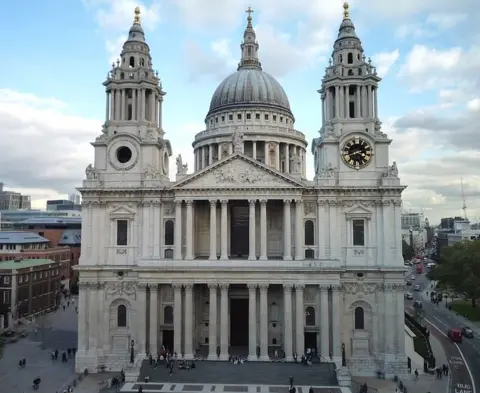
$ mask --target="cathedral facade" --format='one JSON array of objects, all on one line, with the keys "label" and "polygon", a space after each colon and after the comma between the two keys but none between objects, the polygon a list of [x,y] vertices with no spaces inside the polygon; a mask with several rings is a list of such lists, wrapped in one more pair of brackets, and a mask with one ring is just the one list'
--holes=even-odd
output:
[{"label": "cathedral facade", "polygon": [[[244,352],[249,361],[266,361],[279,357],[290,362],[312,348],[322,362],[344,363],[354,375],[371,375],[378,371],[397,376],[406,372],[401,214],[402,190],[396,164],[388,162],[390,139],[382,132],[377,109],[377,90],[380,80],[370,60],[366,58],[346,5],[344,15],[319,92],[322,117],[320,133],[311,144],[316,176],[311,180],[306,178],[307,142],[303,133],[295,129],[295,120],[285,91],[273,77],[263,71],[258,55],[259,48],[249,11],[241,49],[241,59],[237,71],[225,79],[214,92],[203,130],[193,140],[194,166],[192,172],[178,155],[175,168],[168,168],[173,149],[162,127],[162,104],[166,94],[153,66],[138,10],[117,64],[113,64],[106,81],[106,119],[102,132],[93,143],[94,163],[88,166],[81,191],[83,198],[82,248],[79,269],[79,337],[76,368],[95,372],[100,366],[113,371],[139,364],[149,353],[156,354],[163,345],[185,360],[203,356],[210,360],[228,360],[230,354]],[[176,181],[169,180],[170,171],[176,170]]]}]

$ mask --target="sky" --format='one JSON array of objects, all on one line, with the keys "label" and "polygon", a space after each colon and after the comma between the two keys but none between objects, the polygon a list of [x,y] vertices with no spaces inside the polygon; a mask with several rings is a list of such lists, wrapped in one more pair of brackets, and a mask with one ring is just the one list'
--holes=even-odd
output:
[{"label": "sky", "polygon": [[[250,6],[254,9],[253,21],[260,47],[259,56],[264,70],[278,79],[286,91],[296,120],[295,128],[304,133],[309,142],[318,135],[321,119],[321,103],[318,91],[342,17],[342,0],[46,0],[38,1],[18,0],[4,5],[3,33],[0,37],[4,65],[0,74],[0,180],[9,189],[31,195],[34,208],[45,208],[46,199],[65,197],[81,185],[87,164],[93,163],[93,148],[90,144],[101,132],[101,126],[105,119],[105,93],[102,83],[120,51],[133,20],[135,6],[142,9],[142,22],[153,59],[154,68],[158,70],[166,95],[163,106],[164,130],[173,147],[174,157],[179,153],[193,169],[193,152],[191,145],[195,134],[205,129],[204,121],[213,92],[223,78],[235,71],[240,57],[240,44],[246,22],[245,10]],[[351,16],[367,56],[371,58],[383,80],[379,89],[379,111],[383,129],[393,141],[390,156],[397,164],[402,184],[408,186],[403,195],[405,211],[422,212],[434,225],[443,217],[463,215],[462,178],[468,218],[475,222],[480,221],[480,32],[478,25],[480,10],[475,0],[405,0],[393,3],[385,0],[352,0],[350,4]],[[313,157],[308,154],[308,177],[313,178]]]}]

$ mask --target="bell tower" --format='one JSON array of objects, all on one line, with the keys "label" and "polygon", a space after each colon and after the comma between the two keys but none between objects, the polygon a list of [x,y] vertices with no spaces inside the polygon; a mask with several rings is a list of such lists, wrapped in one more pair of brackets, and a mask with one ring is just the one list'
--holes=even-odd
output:
[{"label": "bell tower", "polygon": [[169,158],[172,154],[170,142],[164,138],[164,131],[162,127],[162,103],[165,95],[158,74],[153,68],[150,52],[141,23],[140,8],[136,7],[134,13],[134,19],[118,60],[114,63],[103,84],[106,90],[106,104],[105,121],[101,134],[92,145],[95,147],[95,162],[93,167],[89,166],[86,180],[103,180],[105,186],[110,185],[116,187],[126,182],[139,187],[141,182],[147,179],[168,182]]},{"label": "bell tower", "polygon": [[[325,70],[320,93],[322,105],[322,126],[320,132],[320,137],[313,140],[312,147],[315,163],[315,171],[317,178],[327,171],[332,179],[334,172],[339,183],[357,180],[365,185],[376,184],[378,180],[388,169],[388,146],[391,142],[381,130],[381,123],[378,116],[377,94],[380,78],[371,60],[365,56],[362,43],[356,33],[354,24],[351,19],[349,5],[346,1],[343,6],[343,19],[340,25],[338,34],[329,63]],[[361,150],[352,148],[348,149],[348,143],[363,144],[368,148]],[[349,157],[348,152],[355,153],[359,156]]]}]

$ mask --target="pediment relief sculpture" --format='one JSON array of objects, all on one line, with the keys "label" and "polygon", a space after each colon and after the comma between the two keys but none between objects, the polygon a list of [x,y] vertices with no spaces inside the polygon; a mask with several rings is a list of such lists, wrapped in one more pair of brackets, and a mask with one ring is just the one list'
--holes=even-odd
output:
[{"label": "pediment relief sculpture", "polygon": [[121,282],[105,282],[105,293],[108,298],[114,298],[125,297],[130,299],[135,300],[136,294],[136,284],[132,282],[119,281]]}]

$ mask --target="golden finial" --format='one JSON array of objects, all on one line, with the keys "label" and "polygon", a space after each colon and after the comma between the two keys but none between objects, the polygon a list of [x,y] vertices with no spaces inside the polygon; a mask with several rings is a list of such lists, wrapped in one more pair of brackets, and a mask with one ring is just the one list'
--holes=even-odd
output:
[{"label": "golden finial", "polygon": [[348,2],[346,0],[343,5],[344,11],[344,20],[349,19],[350,19],[349,6]]},{"label": "golden finial", "polygon": [[134,12],[135,16],[134,17],[134,24],[136,24],[140,25],[140,13],[141,15],[140,7],[136,6],[138,7],[135,7]]}]

